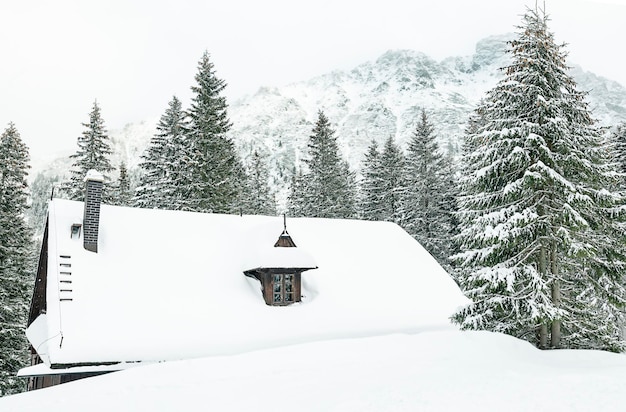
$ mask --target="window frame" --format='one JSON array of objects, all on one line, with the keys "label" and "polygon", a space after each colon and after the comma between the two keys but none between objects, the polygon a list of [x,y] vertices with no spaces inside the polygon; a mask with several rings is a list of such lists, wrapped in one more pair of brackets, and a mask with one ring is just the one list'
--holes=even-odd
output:
[{"label": "window frame", "polygon": [[271,280],[270,284],[271,292],[271,304],[274,306],[282,306],[291,304],[296,302],[296,275],[294,272],[282,273],[277,273],[275,272],[270,274]]}]

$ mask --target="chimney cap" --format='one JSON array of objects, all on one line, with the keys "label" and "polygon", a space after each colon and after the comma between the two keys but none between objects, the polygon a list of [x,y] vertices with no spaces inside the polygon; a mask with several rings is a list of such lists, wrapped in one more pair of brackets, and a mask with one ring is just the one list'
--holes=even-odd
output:
[{"label": "chimney cap", "polygon": [[85,183],[87,181],[93,181],[104,182],[104,178],[102,174],[99,172],[93,169],[92,169],[87,172],[87,173],[84,179]]}]

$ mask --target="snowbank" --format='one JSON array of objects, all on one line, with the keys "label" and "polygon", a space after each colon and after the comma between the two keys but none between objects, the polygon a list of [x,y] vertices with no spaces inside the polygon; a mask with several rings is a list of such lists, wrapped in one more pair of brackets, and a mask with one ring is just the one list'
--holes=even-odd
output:
[{"label": "snowbank", "polygon": [[486,332],[439,331],[414,334],[398,334],[368,338],[336,340],[296,345],[235,355],[166,363],[141,367],[0,399],[0,411],[24,412],[44,410],[48,412],[171,411],[179,410],[272,411],[279,409],[295,409],[299,411],[477,411],[503,410],[512,411],[622,411],[626,402],[626,356],[596,351],[539,351],[527,343],[508,336]]}]

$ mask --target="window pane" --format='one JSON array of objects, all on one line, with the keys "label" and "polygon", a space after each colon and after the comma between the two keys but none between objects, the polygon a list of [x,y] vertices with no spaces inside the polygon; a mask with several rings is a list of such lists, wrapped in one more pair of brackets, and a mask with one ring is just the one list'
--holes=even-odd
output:
[{"label": "window pane", "polygon": [[281,302],[281,295],[279,294],[274,294],[274,300],[272,301],[277,302]]},{"label": "window pane", "polygon": [[285,296],[285,301],[288,302],[292,302],[293,300],[293,294],[291,293],[286,293]]},{"label": "window pane", "polygon": [[274,292],[276,293],[280,293],[281,291],[281,285],[282,287],[281,283],[274,283]]},{"label": "window pane", "polygon": [[282,280],[282,276],[279,274],[274,274],[273,277],[273,281],[276,282],[280,282]]},{"label": "window pane", "polygon": [[289,293],[293,292],[293,285],[290,283],[286,283],[285,286],[285,290],[288,294]]}]

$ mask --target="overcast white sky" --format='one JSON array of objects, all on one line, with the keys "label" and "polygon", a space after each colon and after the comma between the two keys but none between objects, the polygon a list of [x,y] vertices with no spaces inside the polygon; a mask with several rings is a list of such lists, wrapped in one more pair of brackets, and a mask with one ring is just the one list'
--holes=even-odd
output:
[{"label": "overcast white sky", "polygon": [[[210,52],[219,77],[228,81],[226,95],[231,101],[262,86],[278,86],[312,77],[334,69],[349,69],[365,61],[374,59],[387,50],[407,48],[421,51],[438,60],[449,56],[472,54],[476,41],[489,35],[513,32],[527,6],[535,7],[535,0],[359,0],[321,0],[302,2],[290,0],[237,0],[219,1],[197,0],[99,0],[30,0],[26,1],[1,1],[0,9],[0,131],[11,121],[15,123],[35,160],[50,159],[60,153],[73,152],[95,98],[99,102],[108,129],[119,129],[127,123],[157,118],[164,112],[172,95],[177,95],[187,107],[199,59],[205,49]],[[570,62],[626,85],[624,42],[626,38],[626,0],[546,0],[546,9],[552,20],[550,27],[559,42],[567,42]]]}]

